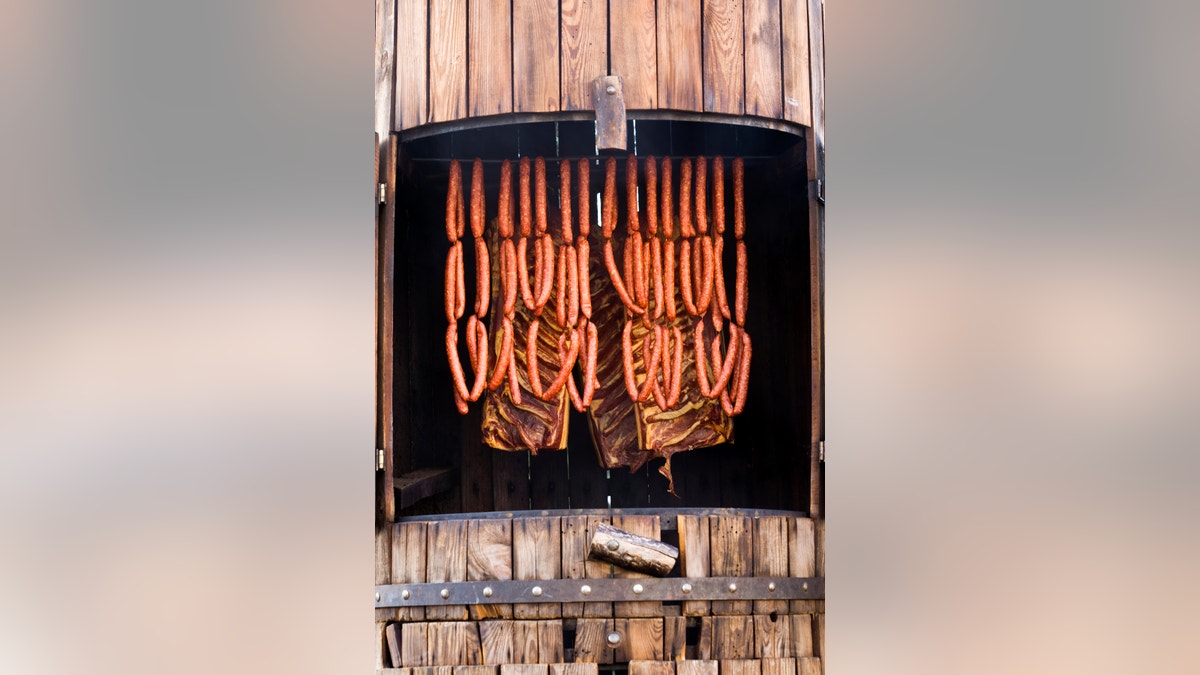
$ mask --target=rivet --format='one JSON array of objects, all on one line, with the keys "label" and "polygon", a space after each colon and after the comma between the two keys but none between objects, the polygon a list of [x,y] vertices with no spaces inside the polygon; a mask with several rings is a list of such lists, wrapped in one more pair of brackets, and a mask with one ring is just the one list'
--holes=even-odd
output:
[{"label": "rivet", "polygon": [[534,586],[531,590],[532,595],[535,597],[540,597],[543,593],[543,589],[539,586]]},{"label": "rivet", "polygon": [[411,597],[410,591],[406,589],[402,591],[401,596],[403,600],[407,600]]},{"label": "rivet", "polygon": [[610,95],[612,95],[616,93],[616,89],[615,85],[609,84],[606,88],[606,93]]},{"label": "rivet", "polygon": [[728,587],[729,592],[733,593],[737,591],[737,584],[735,583],[730,583]]},{"label": "rivet", "polygon": [[644,588],[642,584],[635,584],[632,589],[635,594],[641,594],[644,590]]},{"label": "rivet", "polygon": [[445,599],[449,598],[450,594],[450,590],[446,588],[442,588],[440,592],[440,596],[444,599]]},{"label": "rivet", "polygon": [[588,595],[592,592],[592,588],[588,585],[583,585],[580,590],[583,595]]},{"label": "rivet", "polygon": [[688,594],[692,592],[693,588],[690,583],[684,583],[681,588],[683,593]]},{"label": "rivet", "polygon": [[802,585],[802,591],[808,591],[809,587],[806,581]]},{"label": "rivet", "polygon": [[606,639],[608,644],[613,647],[618,646],[621,642],[621,635],[616,632],[612,632],[608,634]]},{"label": "rivet", "polygon": [[484,597],[491,597],[493,594],[493,589],[490,587],[486,587],[483,589],[483,593]]},{"label": "rivet", "polygon": [[611,539],[607,542],[606,546],[609,551],[616,551],[619,549],[620,545],[619,541],[615,539]]},{"label": "rivet", "polygon": [[773,581],[768,584],[768,590],[773,593],[776,589],[776,585]]},{"label": "rivet", "polygon": [[380,593],[376,592],[375,595],[375,601],[378,602],[381,600],[381,596]]}]

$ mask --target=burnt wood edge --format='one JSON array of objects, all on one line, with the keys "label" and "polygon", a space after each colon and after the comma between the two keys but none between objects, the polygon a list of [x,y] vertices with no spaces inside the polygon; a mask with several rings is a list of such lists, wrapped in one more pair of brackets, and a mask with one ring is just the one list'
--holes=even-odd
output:
[{"label": "burnt wood edge", "polygon": [[[395,482],[396,505],[398,510],[403,510],[422,500],[452,490],[458,483],[458,468],[427,468],[418,470],[396,477]],[[400,520],[410,520],[406,518]]]}]

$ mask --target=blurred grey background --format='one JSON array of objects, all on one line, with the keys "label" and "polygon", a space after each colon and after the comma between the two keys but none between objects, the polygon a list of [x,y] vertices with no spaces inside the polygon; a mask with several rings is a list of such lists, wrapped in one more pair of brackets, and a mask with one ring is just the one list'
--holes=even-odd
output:
[{"label": "blurred grey background", "polygon": [[[372,191],[373,3],[318,0],[184,3],[166,0],[48,3],[0,2],[0,593],[0,673],[364,672],[372,669],[373,221]],[[1197,221],[1194,211],[1200,96],[1194,77],[1200,8],[1186,3],[867,1],[831,0],[826,8],[827,121],[828,666],[828,673],[1197,673],[1197,465]]]}]

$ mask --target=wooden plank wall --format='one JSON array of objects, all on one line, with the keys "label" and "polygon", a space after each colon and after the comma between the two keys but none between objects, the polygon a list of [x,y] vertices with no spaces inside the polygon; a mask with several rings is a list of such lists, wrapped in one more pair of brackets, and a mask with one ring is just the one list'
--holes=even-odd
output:
[{"label": "wooden plank wall", "polygon": [[377,66],[377,100],[395,112],[376,116],[400,131],[427,124],[500,114],[591,110],[590,84],[597,76],[621,75],[627,110],[672,110],[754,116],[811,125],[813,117],[812,74],[820,23],[809,19],[821,6],[819,0],[522,0],[436,0],[405,2],[379,0],[378,21],[395,25],[394,36],[380,30],[376,52],[386,54]]}]

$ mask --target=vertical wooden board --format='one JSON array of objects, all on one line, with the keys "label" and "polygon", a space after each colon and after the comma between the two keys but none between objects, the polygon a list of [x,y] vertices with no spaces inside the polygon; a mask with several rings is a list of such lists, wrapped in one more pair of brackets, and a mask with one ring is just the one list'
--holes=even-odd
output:
[{"label": "vertical wooden board", "polygon": [[[597,516],[570,516],[562,518],[562,577],[567,579],[608,578],[612,573],[612,565],[604,562],[588,560],[588,551],[591,539],[598,524],[610,522],[608,518]],[[612,603],[562,603],[562,613],[563,617],[596,616],[607,617],[612,615]]]},{"label": "vertical wooden board", "polygon": [[512,664],[510,665],[502,665],[499,670],[501,675],[548,675],[548,666],[544,664]]},{"label": "vertical wooden board", "polygon": [[569,504],[568,455],[566,451],[546,451],[531,457],[529,470],[530,482],[530,509],[567,509]]},{"label": "vertical wooden board", "polygon": [[[612,522],[614,527],[642,536],[657,540],[661,538],[660,518],[656,515],[622,515],[613,517]],[[662,602],[619,602],[614,604],[614,615],[618,617],[653,617],[662,615]],[[646,578],[651,575],[631,571],[614,565],[614,576],[620,578]]]},{"label": "vertical wooden board", "polygon": [[700,617],[700,627],[696,649],[696,659],[702,660],[715,659],[715,654],[714,645],[715,617],[706,617]]},{"label": "vertical wooden board", "polygon": [[811,103],[809,49],[809,33],[807,0],[780,0],[781,5],[782,49],[782,67],[784,106],[783,111],[784,119],[808,126],[812,124]]},{"label": "vertical wooden board", "polygon": [[[498,453],[482,445],[482,430],[478,422],[469,434],[463,433],[463,438],[460,469],[460,486],[462,498],[462,512],[468,513],[494,511],[493,483],[495,475],[493,460]],[[477,422],[473,413],[466,416]]]},{"label": "vertical wooden board", "polygon": [[795,658],[765,658],[761,660],[761,675],[796,675],[797,664]]},{"label": "vertical wooden board", "polygon": [[[608,49],[607,40],[607,3],[603,0],[561,0],[561,110],[588,110],[593,108],[591,97],[591,82],[597,77],[607,74]],[[557,47],[559,36],[555,35],[552,39]],[[539,36],[539,39],[547,40],[548,36]]]},{"label": "vertical wooden board", "polygon": [[788,614],[766,615],[755,614],[753,618],[754,624],[754,658],[784,658],[792,655],[792,635],[790,618]]},{"label": "vertical wooden board", "polygon": [[[557,579],[561,577],[561,517],[529,517],[515,519],[513,530],[513,569],[514,579],[524,580]],[[523,603],[514,605],[514,617],[519,618],[557,618],[561,616],[560,604],[554,603]]]},{"label": "vertical wooden board", "polygon": [[621,641],[615,649],[614,658],[616,662],[640,660],[663,660],[663,618],[659,618],[618,618],[614,620],[615,631],[621,635]]},{"label": "vertical wooden board", "polygon": [[408,671],[408,675],[452,675],[456,667],[450,666],[428,666],[424,667],[416,667],[407,669]]},{"label": "vertical wooden board", "polygon": [[814,655],[813,627],[812,619],[814,615],[808,614],[790,614],[791,652],[787,656],[802,657]]},{"label": "vertical wooden board", "polygon": [[676,675],[718,675],[718,662],[715,660],[685,660],[676,663]]},{"label": "vertical wooden board", "polygon": [[513,662],[530,664],[539,663],[539,630],[537,621],[523,621],[519,620],[513,622]]},{"label": "vertical wooden board", "polygon": [[439,666],[456,665],[476,665],[481,663],[482,653],[478,628],[476,622],[458,621],[449,622],[432,622],[428,624],[428,638],[429,661],[431,665]]},{"label": "vertical wooden board", "polygon": [[[508,580],[513,578],[512,564],[512,521],[508,519],[478,519],[468,521],[467,544],[467,581],[492,580]],[[492,605],[470,605],[470,619],[475,620],[493,618],[512,618],[512,604],[494,604]]]},{"label": "vertical wooden board", "polygon": [[[427,532],[426,581],[432,583],[465,581],[467,573],[467,532],[468,520],[447,520],[428,523]],[[426,606],[426,618],[431,621],[440,620],[464,620],[468,618],[466,605]]]},{"label": "vertical wooden board", "polygon": [[619,12],[613,12],[613,20],[609,28],[611,74],[621,77],[626,109],[654,109],[658,107],[658,79],[657,32],[654,0],[626,0],[621,3]]},{"label": "vertical wooden board", "polygon": [[[375,527],[375,581],[376,585],[392,584],[392,563],[394,526],[385,525]],[[376,608],[376,621],[389,621],[398,619],[397,608]]]},{"label": "vertical wooden board", "polygon": [[530,490],[529,473],[530,453],[526,451],[499,451],[493,453],[494,482],[493,487],[495,509],[501,511],[530,509]]},{"label": "vertical wooden board", "polygon": [[721,675],[760,675],[761,671],[761,665],[760,661],[750,659],[740,660],[720,660],[720,671]]},{"label": "vertical wooden board", "polygon": [[[789,574],[793,577],[809,577],[816,576],[815,546],[815,528],[812,518],[797,517],[789,520]],[[791,605],[791,612],[796,613],[801,612],[811,606],[810,601],[802,600],[792,600]]]},{"label": "vertical wooden board", "polygon": [[[405,522],[394,525],[392,547],[392,584],[422,583],[426,582],[426,561],[425,556],[426,524],[418,522]],[[397,617],[404,621],[422,621],[426,617],[424,607],[402,607],[397,609]]]},{"label": "vertical wooden board", "polygon": [[721,660],[730,659],[748,659],[754,657],[754,624],[753,617],[746,615],[737,615],[733,616],[719,616],[713,617],[713,644],[714,658]]},{"label": "vertical wooden board", "polygon": [[682,616],[669,616],[664,618],[663,648],[664,658],[677,661],[686,659],[686,618]]},{"label": "vertical wooden board", "polygon": [[825,577],[825,518],[815,519],[815,575],[821,577]]},{"label": "vertical wooden board", "polygon": [[425,666],[430,665],[428,643],[428,623],[410,623],[404,625],[401,634],[401,666]]},{"label": "vertical wooden board", "polygon": [[675,663],[672,661],[657,661],[640,660],[636,661],[630,661],[628,669],[628,675],[675,675]]},{"label": "vertical wooden board", "polygon": [[[789,569],[789,518],[782,516],[765,516],[754,519],[754,577],[787,577]],[[755,600],[752,611],[756,614],[787,613],[789,604],[787,600]]]},{"label": "vertical wooden board", "polygon": [[579,618],[576,623],[575,641],[573,647],[575,663],[587,663],[612,664],[614,655],[613,651],[607,644],[606,638],[613,628],[613,620],[600,618]]},{"label": "vertical wooden board", "polygon": [[703,4],[703,77],[704,111],[739,115],[744,112],[744,98],[745,92],[744,69],[742,0],[706,0]]},{"label": "vertical wooden board", "polygon": [[549,664],[549,671],[548,675],[598,675],[598,666],[594,663],[556,663],[554,664]]},{"label": "vertical wooden board", "polygon": [[495,114],[511,113],[513,109],[511,22],[512,18],[510,0],[472,0],[468,5],[468,66],[467,71],[468,91],[467,98],[471,117]]},{"label": "vertical wooden board", "polygon": [[[703,516],[681,515],[677,519],[678,526],[681,576],[686,577],[701,578],[710,576],[710,535],[708,518]],[[684,601],[682,605],[682,613],[686,616],[703,616],[708,614],[709,606],[706,601]]]},{"label": "vertical wooden board", "polygon": [[703,78],[701,32],[702,13],[700,0],[673,0],[657,3],[658,108],[696,111],[703,110]]},{"label": "vertical wooden board", "polygon": [[[732,516],[711,516],[710,521],[710,575],[716,577],[730,577],[751,576],[753,571],[753,530],[750,517]],[[750,614],[753,604],[749,601],[712,601],[712,610],[713,614],[730,614],[745,615]]]},{"label": "vertical wooden board", "polygon": [[779,0],[759,0],[746,3],[744,17],[745,71],[745,114],[773,118],[782,118],[782,85],[780,25],[781,15]]},{"label": "vertical wooden board", "polygon": [[515,622],[507,620],[494,620],[490,621],[479,621],[478,626],[481,640],[482,656],[482,663],[490,665],[514,663],[514,644]]},{"label": "vertical wooden board", "polygon": [[396,94],[394,127],[398,130],[408,129],[425,123],[427,118],[428,16],[428,3],[399,0],[397,5],[396,38]]},{"label": "vertical wooden board", "polygon": [[375,120],[376,133],[382,135],[389,133],[392,128],[392,100],[395,84],[394,80],[396,0],[376,0],[375,73],[375,99],[376,103]]},{"label": "vertical wooden board", "polygon": [[461,119],[467,117],[467,0],[429,0],[429,122],[438,122]]},{"label": "vertical wooden board", "polygon": [[825,613],[815,614],[815,620],[816,624],[814,646],[813,650],[814,654],[823,658],[826,656],[825,639]]},{"label": "vertical wooden board", "polygon": [[797,665],[798,675],[822,675],[822,659],[817,657],[805,657],[797,660]]},{"label": "vertical wooden board", "polygon": [[513,103],[515,112],[550,112],[559,110],[559,68],[558,3],[554,0],[522,0],[512,4],[512,39]]},{"label": "vertical wooden board", "polygon": [[398,666],[402,663],[401,625],[397,623],[386,624],[385,631],[387,652],[389,656],[391,665]]},{"label": "vertical wooden board", "polygon": [[538,642],[537,663],[561,663],[564,659],[563,621],[559,620],[537,621]]}]

